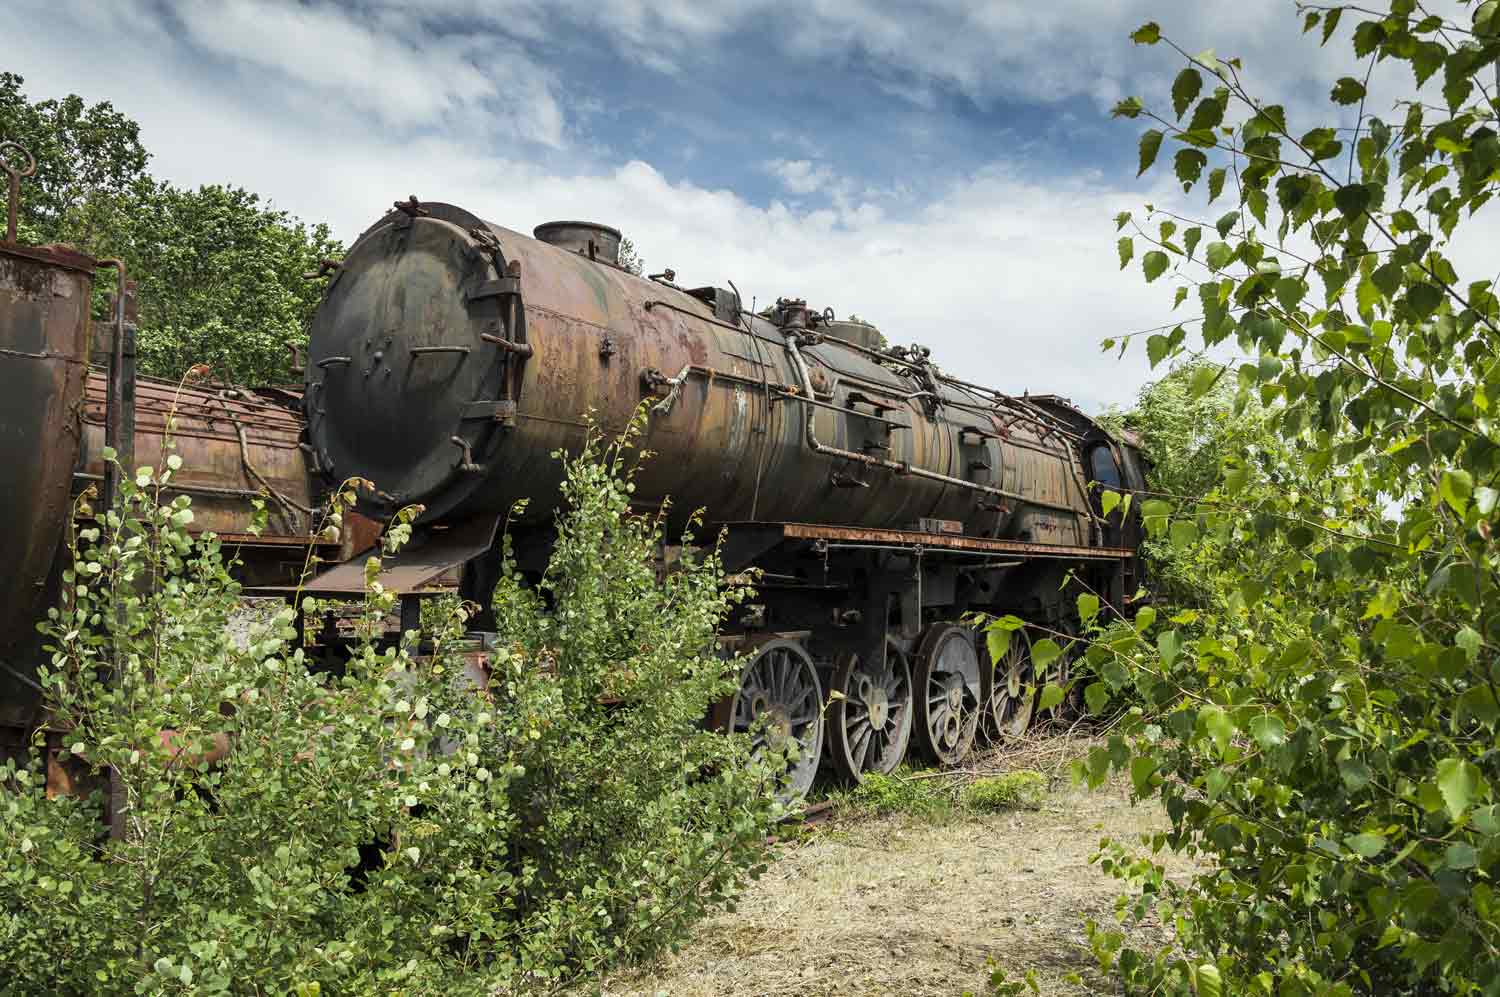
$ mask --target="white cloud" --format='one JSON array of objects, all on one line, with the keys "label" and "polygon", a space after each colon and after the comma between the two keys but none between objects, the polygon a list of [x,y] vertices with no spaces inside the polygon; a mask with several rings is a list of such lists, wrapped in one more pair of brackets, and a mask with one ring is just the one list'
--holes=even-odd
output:
[{"label": "white cloud", "polygon": [[[234,182],[305,218],[329,221],[347,241],[406,194],[452,201],[519,232],[559,216],[593,218],[622,228],[654,269],[671,266],[689,283],[735,283],[762,303],[788,294],[876,321],[894,342],[923,341],[946,370],[1009,390],[1056,391],[1091,406],[1128,400],[1147,375],[1140,350],[1119,361],[1098,349],[1100,339],[1169,320],[1170,290],[1117,271],[1112,214],[1152,199],[1165,204],[1173,191],[1103,181],[1095,173],[1033,181],[998,163],[916,199],[911,190],[869,191],[792,142],[774,143],[797,157],[765,163],[790,198],[759,206],[732,192],[668,178],[647,161],[602,169],[583,158],[541,161],[511,139],[517,137],[555,146],[568,138],[566,74],[553,75],[512,43],[477,30],[457,41],[431,36],[422,19],[457,14],[466,2],[488,19],[513,15],[511,35],[541,38],[546,18],[534,8],[468,0],[444,0],[415,14],[395,4],[371,9],[369,24],[320,4],[288,8],[262,0],[234,0],[219,21],[188,10],[180,21],[187,40],[171,38],[146,6],[48,8],[24,0],[8,61],[38,97],[77,91],[90,99],[109,99],[141,122],[155,171],[180,183]],[[846,6],[819,1],[784,13],[789,28],[821,19],[819,31],[788,31],[812,54],[854,45],[982,92],[1053,86],[1037,64],[1067,51],[1057,86],[1095,91],[1113,79],[1131,91],[1143,88],[1126,70],[1133,51],[1113,40],[1119,28],[1143,17],[1097,1],[948,9],[954,24],[931,28],[917,15],[903,21],[866,0]],[[673,60],[751,15],[665,0],[653,4],[591,6],[631,44],[657,44]],[[1212,34],[1262,39],[1252,28],[1289,19],[1281,5],[1212,5],[1222,22]],[[1033,68],[1017,83],[998,67],[1008,59]],[[1006,37],[987,61],[976,54],[983,38]],[[803,208],[796,202],[811,193],[827,207]],[[200,63],[204,49],[215,54],[214,72]],[[500,61],[473,72],[486,52]],[[9,30],[14,8],[0,15],[0,27]],[[1181,16],[1202,26],[1196,7]]]},{"label": "white cloud", "polygon": [[807,159],[796,160],[776,159],[764,163],[765,171],[778,179],[786,190],[793,194],[802,195],[810,194],[828,186],[835,179],[832,169],[824,164],[816,164]]},{"label": "white cloud", "polygon": [[[907,218],[888,218],[859,191],[833,207],[806,211],[778,201],[761,207],[730,191],[668,180],[647,162],[563,176],[463,134],[411,136],[397,130],[361,128],[364,111],[335,101],[321,105],[321,116],[277,118],[255,99],[244,100],[238,84],[185,86],[181,68],[155,50],[130,50],[109,64],[64,58],[75,37],[37,40],[18,68],[41,95],[76,90],[94,99],[110,97],[142,123],[144,141],[157,155],[154,168],[180,183],[232,181],[269,195],[280,206],[308,219],[325,219],[348,241],[406,194],[450,201],[522,233],[550,218],[585,216],[615,225],[631,236],[653,270],[671,265],[685,283],[722,284],[730,280],[763,304],[779,295],[798,295],[844,314],[856,312],[882,326],[894,341],[926,343],[945,368],[1009,390],[1056,391],[1090,403],[1127,400],[1145,375],[1137,356],[1119,362],[1099,352],[1098,340],[1122,327],[1155,324],[1161,313],[1161,293],[1115,271],[1111,214],[1139,202],[1136,194],[1083,183],[1040,186],[996,167],[948,188]],[[848,186],[809,160],[788,175]]]},{"label": "white cloud", "polygon": [[[924,107],[932,102],[932,82],[951,88],[984,105],[996,100],[1049,101],[1082,96],[1107,104],[1151,76],[1176,71],[1177,58],[1162,48],[1155,53],[1130,44],[1128,34],[1146,20],[1155,20],[1190,52],[1216,45],[1244,58],[1251,75],[1278,99],[1343,58],[1343,50],[1326,54],[1298,42],[1302,21],[1293,3],[1268,0],[1234,3],[1223,0],[1057,0],[1037,3],[1008,0],[682,0],[554,0],[546,4],[509,0],[427,0],[424,8],[475,19],[517,36],[544,37],[551,26],[571,23],[597,28],[622,54],[666,72],[681,72],[685,61],[744,29],[766,29],[767,42],[802,58],[812,73],[859,55],[876,67],[880,88]],[[911,84],[889,74],[907,72],[919,81]],[[395,7],[407,0],[377,0]],[[1454,6],[1459,0],[1439,0],[1440,5]]]},{"label": "white cloud", "polygon": [[[478,126],[556,149],[566,144],[565,123],[553,74],[516,43],[494,33],[434,33],[420,6],[376,11],[368,15],[345,7],[319,3],[295,4],[274,0],[222,0],[211,5],[187,0],[169,0],[170,20],[163,21],[155,8],[138,0],[122,0],[110,29],[112,55],[163,57],[172,49],[205,55],[223,71],[234,74],[244,93],[271,106],[279,99],[289,100],[298,114],[317,113],[320,106],[361,113],[363,120],[406,131],[429,131],[446,127]],[[80,14],[71,27],[77,50],[105,37],[90,11],[66,10],[44,14],[35,6],[36,18],[67,22],[69,13]],[[163,35],[164,22],[175,32],[170,40]]]}]

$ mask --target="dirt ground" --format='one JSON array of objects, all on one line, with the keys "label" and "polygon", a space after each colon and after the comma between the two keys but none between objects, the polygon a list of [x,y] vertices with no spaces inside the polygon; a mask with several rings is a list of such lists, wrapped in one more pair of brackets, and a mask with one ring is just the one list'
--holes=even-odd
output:
[{"label": "dirt ground", "polygon": [[[1071,787],[1065,775],[1058,779],[1039,810],[957,817],[942,825],[924,825],[900,817],[834,822],[780,846],[766,876],[750,886],[735,913],[723,913],[701,924],[685,949],[657,966],[616,974],[603,981],[603,994],[690,997],[713,995],[936,995],[985,994],[991,956],[1016,980],[1032,967],[1045,996],[1118,992],[1094,970],[1082,927],[1085,917],[1112,924],[1117,885],[1087,861],[1104,835],[1134,843],[1136,835],[1164,827],[1165,817],[1155,806],[1132,806],[1123,782],[1093,793]],[[1082,975],[1083,986],[1063,980],[1070,972]]]}]

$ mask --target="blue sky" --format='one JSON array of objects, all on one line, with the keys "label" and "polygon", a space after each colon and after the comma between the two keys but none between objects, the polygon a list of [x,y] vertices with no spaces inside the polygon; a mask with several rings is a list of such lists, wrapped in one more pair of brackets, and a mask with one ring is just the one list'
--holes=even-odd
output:
[{"label": "blue sky", "polygon": [[1190,49],[1241,55],[1252,87],[1295,108],[1323,95],[1351,58],[1305,40],[1291,0],[1036,0],[978,3],[955,0],[554,0],[362,0],[225,0],[221,2],[12,0],[0,12],[0,67],[21,73],[31,95],[108,99],[141,122],[156,173],[181,183],[235,182],[350,240],[398,196],[453,201],[520,232],[554,217],[590,217],[622,228],[653,268],[672,266],[687,283],[735,283],[761,301],[790,294],[877,322],[895,342],[923,341],[948,370],[1010,390],[1059,391],[1089,408],[1128,401],[1148,375],[1143,357],[1101,354],[1100,339],[1170,320],[1171,288],[1116,271],[1114,213],[1175,197],[1161,178],[1135,179],[1136,123],[1109,120],[1108,106],[1127,92],[1162,99],[1179,64],[1163,49],[1132,46],[1129,31],[1152,18]]}]

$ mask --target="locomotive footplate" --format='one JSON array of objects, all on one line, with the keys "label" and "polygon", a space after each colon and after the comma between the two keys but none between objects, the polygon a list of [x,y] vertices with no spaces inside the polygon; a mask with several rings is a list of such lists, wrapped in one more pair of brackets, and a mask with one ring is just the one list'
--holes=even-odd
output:
[{"label": "locomotive footplate", "polygon": [[765,552],[783,541],[809,541],[829,549],[907,549],[932,554],[952,553],[956,555],[999,556],[1021,559],[1120,561],[1133,557],[1135,553],[1131,548],[1051,544],[903,530],[877,529],[796,523],[749,523],[727,523],[726,563],[737,553]]}]

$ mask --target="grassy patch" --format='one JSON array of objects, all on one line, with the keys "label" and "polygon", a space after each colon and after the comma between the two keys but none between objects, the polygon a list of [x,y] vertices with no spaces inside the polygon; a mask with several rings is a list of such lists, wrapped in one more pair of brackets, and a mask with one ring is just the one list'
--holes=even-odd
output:
[{"label": "grassy patch", "polygon": [[1020,809],[1038,809],[1047,794],[1049,781],[1043,773],[1033,769],[1022,769],[985,776],[965,782],[932,771],[918,772],[902,767],[890,775],[869,773],[859,785],[828,793],[841,815],[870,817],[903,816],[923,823],[940,824],[968,814],[988,814]]},{"label": "grassy patch", "polygon": [[1035,809],[1039,807],[1046,794],[1048,780],[1043,773],[1030,769],[1020,769],[992,776],[980,778],[964,787],[961,796],[963,807],[970,812],[981,813],[991,813],[1016,809]]},{"label": "grassy patch", "polygon": [[916,779],[904,767],[889,775],[870,773],[849,793],[848,802],[859,810],[874,816],[900,814],[933,823],[945,822],[953,816],[956,808],[955,794],[938,779]]},{"label": "grassy patch", "polygon": [[[1044,755],[976,757],[972,770],[936,773],[894,790],[941,791],[952,804],[951,819],[930,823],[896,811],[874,818],[854,798],[858,787],[823,784],[820,799],[834,799],[838,816],[792,847],[778,848],[766,873],[740,896],[736,912],[713,915],[678,954],[615,973],[599,982],[604,997],[724,997],[743,994],[873,997],[956,997],[968,990],[978,997],[1032,997],[1024,970],[1034,968],[1039,997],[1078,997],[1117,992],[1117,985],[1102,975],[1080,936],[1084,918],[1109,921],[1119,886],[1088,862],[1102,834],[1124,841],[1168,827],[1159,803],[1130,804],[1128,779],[1113,780],[1101,791],[1089,792],[1053,776],[1041,809],[1016,808],[998,816],[966,812],[960,798],[962,783],[999,774],[997,763],[1049,773],[1050,761],[1064,752],[1055,745]],[[1131,928],[1141,944],[1161,944],[1161,924],[1153,919]],[[1185,857],[1163,853],[1171,876],[1178,881],[1194,867]],[[1086,754],[1095,742],[1078,738],[1068,754]],[[596,992],[581,985],[570,997]],[[901,770],[907,778],[923,770]]]}]

